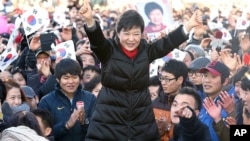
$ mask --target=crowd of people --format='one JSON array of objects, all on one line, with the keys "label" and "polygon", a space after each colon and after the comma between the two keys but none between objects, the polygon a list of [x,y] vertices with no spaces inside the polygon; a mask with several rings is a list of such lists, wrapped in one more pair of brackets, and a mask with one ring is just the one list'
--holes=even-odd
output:
[{"label": "crowd of people", "polygon": [[[79,7],[79,1],[71,1],[68,5],[67,19],[72,23],[64,27],[58,28],[58,23],[52,17],[48,30],[55,34],[54,43],[57,44],[72,40],[74,45],[76,59],[59,57],[53,50],[44,50],[44,43],[40,41],[42,33],[38,31],[26,37],[24,28],[19,27],[19,41],[15,40],[15,48],[18,53],[18,58],[5,69],[0,72],[0,140],[66,141],[104,141],[108,140],[147,141],[230,141],[230,125],[250,125],[250,119],[250,71],[249,67],[250,63],[249,53],[250,47],[250,26],[243,28],[237,29],[237,20],[242,17],[241,10],[233,7],[228,17],[221,16],[221,10],[214,19],[210,19],[210,11],[209,7],[186,8],[181,15],[177,15],[177,11],[173,10],[174,21],[178,26],[167,34],[165,29],[171,26],[156,22],[160,21],[152,16],[163,17],[163,7],[155,2],[150,2],[145,5],[145,12],[151,23],[145,23],[141,14],[135,9],[127,9],[123,11],[100,11],[100,9],[94,9],[89,0],[84,0]],[[150,64],[156,60],[163,58],[174,50],[178,49],[186,53],[183,60],[170,58],[163,63],[159,62],[156,75],[150,76]],[[3,53],[6,48],[11,35],[11,31],[0,32],[0,52]],[[151,31],[159,33],[157,39],[151,40],[146,34]],[[221,38],[228,32],[232,38]],[[8,24],[12,24],[12,18],[7,18]],[[2,11],[2,16],[7,16],[6,11]],[[250,17],[244,17],[249,24]]]}]

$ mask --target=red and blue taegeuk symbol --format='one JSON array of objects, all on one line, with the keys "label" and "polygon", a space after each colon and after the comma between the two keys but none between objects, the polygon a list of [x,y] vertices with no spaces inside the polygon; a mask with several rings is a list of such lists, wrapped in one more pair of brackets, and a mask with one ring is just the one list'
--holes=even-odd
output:
[{"label": "red and blue taegeuk symbol", "polygon": [[3,62],[7,62],[7,61],[11,60],[11,59],[13,55],[11,53],[9,54],[4,58]]},{"label": "red and blue taegeuk symbol", "polygon": [[32,26],[36,24],[37,20],[36,20],[35,16],[31,15],[29,16],[28,16],[27,20],[28,24]]},{"label": "red and blue taegeuk symbol", "polygon": [[62,57],[66,56],[67,52],[64,48],[59,48],[57,51],[60,55]]},{"label": "red and blue taegeuk symbol", "polygon": [[247,21],[246,23],[246,20],[242,20],[242,24],[241,22],[242,25],[246,25]]}]

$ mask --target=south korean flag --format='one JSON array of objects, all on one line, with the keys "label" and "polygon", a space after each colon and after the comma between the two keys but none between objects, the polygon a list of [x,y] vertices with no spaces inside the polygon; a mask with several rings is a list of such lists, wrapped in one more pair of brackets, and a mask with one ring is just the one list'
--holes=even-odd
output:
[{"label": "south korean flag", "polygon": [[235,29],[240,30],[246,30],[249,25],[249,23],[246,18],[240,17],[238,18],[237,19]]},{"label": "south korean flag", "polygon": [[53,49],[56,53],[56,57],[62,57],[62,59],[66,58],[70,58],[74,60],[76,60],[76,56],[75,51],[74,44],[72,40],[68,40],[70,41],[63,42],[59,44],[58,43],[54,49]]},{"label": "south korean flag", "polygon": [[19,18],[16,18],[15,23],[15,27],[12,32],[8,41],[8,43],[5,50],[0,54],[0,70],[3,71],[10,66],[10,64],[18,58],[18,54],[16,50],[16,48],[14,44],[14,41],[18,33],[18,29],[20,26],[21,22]]},{"label": "south korean flag", "polygon": [[44,9],[38,8],[31,8],[31,9],[27,11],[21,15],[22,21],[22,22],[26,36],[27,36],[35,32],[36,31],[37,31],[47,23],[48,23],[49,18],[48,15],[48,11]]},{"label": "south korean flag", "polygon": [[7,47],[4,51],[0,56],[0,70],[3,71],[14,61],[18,58],[18,55],[16,51],[13,47]]}]

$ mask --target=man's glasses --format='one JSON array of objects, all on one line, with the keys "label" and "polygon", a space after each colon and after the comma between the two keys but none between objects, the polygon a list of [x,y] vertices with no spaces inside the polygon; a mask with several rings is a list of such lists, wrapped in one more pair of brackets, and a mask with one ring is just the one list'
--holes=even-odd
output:
[{"label": "man's glasses", "polygon": [[197,71],[189,71],[188,74],[189,77],[192,77],[193,75],[198,77],[202,76],[202,73],[201,73]]},{"label": "man's glasses", "polygon": [[168,83],[173,80],[177,78],[173,78],[169,79],[170,78],[160,76],[159,79],[161,81],[166,81],[164,82]]}]

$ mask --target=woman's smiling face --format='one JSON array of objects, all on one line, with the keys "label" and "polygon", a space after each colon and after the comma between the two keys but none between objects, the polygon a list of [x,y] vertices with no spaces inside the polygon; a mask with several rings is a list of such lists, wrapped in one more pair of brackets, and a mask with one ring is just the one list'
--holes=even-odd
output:
[{"label": "woman's smiling face", "polygon": [[120,43],[122,46],[123,47],[128,51],[132,51],[136,49],[139,45],[140,41],[142,37],[142,32],[140,27],[133,27],[130,29],[125,31],[123,28],[118,34],[119,40],[120,38]]}]

